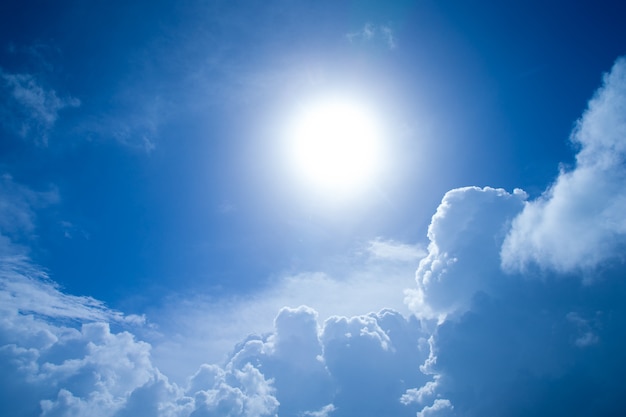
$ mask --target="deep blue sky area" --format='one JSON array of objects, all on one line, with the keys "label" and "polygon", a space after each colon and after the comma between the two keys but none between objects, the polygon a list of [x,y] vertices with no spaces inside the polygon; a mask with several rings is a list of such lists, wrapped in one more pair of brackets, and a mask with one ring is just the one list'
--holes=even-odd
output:
[{"label": "deep blue sky area", "polygon": [[[571,163],[574,151],[567,136],[602,74],[623,51],[623,7],[617,2],[496,3],[492,2],[331,2],[275,3],[69,2],[4,2],[1,9],[2,70],[7,73],[31,73],[60,97],[77,97],[81,106],[62,110],[46,145],[33,146],[33,140],[5,130],[2,135],[2,168],[20,182],[40,190],[54,185],[60,194],[59,202],[46,208],[33,245],[33,256],[70,292],[95,296],[113,305],[141,288],[157,292],[205,287],[228,292],[246,292],[262,286],[266,277],[293,268],[311,269],[377,235],[415,242],[423,240],[430,217],[446,189],[466,185],[519,187],[536,196],[550,183],[560,162]],[[329,214],[306,199],[307,189],[285,189],[267,143],[289,108],[312,92],[340,87],[355,90],[374,97],[385,110],[386,121],[399,136],[403,126],[414,132],[394,140],[399,150],[393,173],[367,200],[359,201],[351,216]],[[389,25],[398,44],[391,48],[381,39],[347,40],[346,35],[368,25]],[[77,234],[68,240],[61,231],[61,222],[71,222]]]}]

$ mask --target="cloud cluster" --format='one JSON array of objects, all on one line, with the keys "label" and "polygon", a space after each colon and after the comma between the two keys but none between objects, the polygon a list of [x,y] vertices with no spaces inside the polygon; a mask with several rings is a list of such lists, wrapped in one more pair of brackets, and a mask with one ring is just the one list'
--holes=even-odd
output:
[{"label": "cloud cluster", "polygon": [[429,353],[420,324],[415,318],[408,319],[393,310],[385,310],[367,315],[349,317],[337,316],[327,319],[319,329],[315,311],[307,307],[300,307],[296,309],[283,308],[275,319],[275,331],[267,337],[247,341],[234,353],[231,363],[254,362],[275,382],[281,415],[299,415],[332,412],[333,416],[361,415],[366,416],[395,415],[412,415],[411,411],[398,401],[407,388],[424,384],[430,377],[421,373],[419,368]]},{"label": "cloud cluster", "polygon": [[[120,313],[113,312],[89,299],[59,294],[57,302],[70,304],[65,313],[51,316],[44,296],[39,309],[36,305],[21,310],[14,304],[3,305],[3,319],[0,323],[0,360],[5,371],[0,378],[0,413],[17,416],[60,416],[83,415],[120,417],[125,416],[245,416],[249,417],[278,415],[347,416],[355,412],[367,417],[387,414],[411,416],[413,412],[398,400],[408,388],[425,384],[430,377],[420,372],[420,366],[430,353],[418,319],[408,319],[393,310],[356,317],[331,317],[320,327],[315,311],[307,307],[281,309],[275,320],[273,331],[263,336],[251,336],[238,345],[224,366],[204,364],[182,386],[171,382],[153,364],[150,344],[139,340],[127,330],[112,331],[112,326],[122,328],[130,326]],[[41,280],[24,276],[21,283],[22,292],[31,292],[30,287],[47,285]],[[3,280],[3,293],[13,293]],[[132,321],[131,327],[142,324]]]},{"label": "cloud cluster", "polygon": [[139,340],[129,331],[145,324],[145,318],[112,310],[93,298],[66,294],[49,278],[44,270],[30,260],[27,249],[15,242],[14,237],[30,233],[35,223],[34,209],[42,200],[49,201],[45,193],[38,193],[14,182],[11,177],[5,176],[0,186],[0,214],[4,220],[0,223],[0,361],[3,371],[0,377],[0,414],[16,416],[67,416],[86,415],[100,417],[145,416],[259,416],[274,415],[279,403],[273,395],[274,388],[258,369],[247,363],[237,368],[229,367],[204,366],[182,387],[170,382],[153,364],[150,344]]},{"label": "cloud cluster", "polygon": [[2,277],[0,284],[2,298],[0,328],[0,360],[3,370],[0,380],[0,414],[18,416],[70,416],[81,415],[118,417],[127,416],[265,416],[274,415],[278,405],[271,382],[264,377],[260,370],[247,363],[235,368],[204,365],[189,379],[187,386],[182,387],[170,382],[153,364],[150,344],[139,340],[127,330],[112,331],[111,327],[132,328],[143,324],[143,320],[135,316],[125,316],[90,298],[63,294],[26,258],[0,259]]},{"label": "cloud cluster", "polygon": [[407,403],[418,402],[427,393],[437,398],[432,406],[425,407],[417,414],[442,416],[527,415],[623,415],[626,411],[621,400],[624,393],[620,380],[626,369],[622,352],[625,346],[622,329],[626,322],[623,250],[625,241],[624,214],[626,210],[625,166],[626,134],[626,60],[620,58],[609,73],[571,136],[580,147],[574,169],[562,172],[541,198],[529,202],[521,190],[510,194],[502,190],[470,188],[457,189],[446,194],[429,227],[429,253],[420,263],[416,274],[417,288],[407,293],[407,300],[418,316],[440,320],[430,339],[431,353],[421,370],[433,376],[433,382],[407,392],[401,399]]},{"label": "cloud cluster", "polygon": [[275,319],[273,329],[265,335],[249,337],[238,345],[222,366],[205,364],[182,383],[171,382],[154,364],[151,345],[135,336],[145,325],[145,318],[113,311],[94,298],[65,294],[29,257],[26,249],[14,243],[10,236],[20,231],[30,232],[35,224],[34,206],[36,193],[6,177],[0,196],[4,202],[23,202],[6,212],[23,221],[10,223],[19,229],[8,234],[4,223],[0,224],[2,243],[0,258],[0,359],[3,371],[0,377],[0,414],[18,416],[67,416],[82,415],[114,417],[131,416],[197,417],[202,416],[240,416],[253,417],[281,415],[324,416],[352,415],[355,411],[362,415],[381,415],[389,410],[396,415],[412,415],[413,411],[398,400],[407,389],[425,384],[431,377],[420,372],[420,366],[429,355],[429,349],[420,322],[392,310],[356,317],[332,316],[320,326],[317,313],[309,307],[282,308]]}]

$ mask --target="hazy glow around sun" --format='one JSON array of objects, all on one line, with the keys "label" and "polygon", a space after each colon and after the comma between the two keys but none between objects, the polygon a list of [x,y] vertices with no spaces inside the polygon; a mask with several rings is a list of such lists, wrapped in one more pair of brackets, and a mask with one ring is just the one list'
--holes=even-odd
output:
[{"label": "hazy glow around sun", "polygon": [[310,103],[297,114],[288,134],[289,157],[297,174],[313,186],[323,190],[345,192],[354,191],[367,185],[376,175],[381,165],[382,138],[376,115],[360,103],[342,98],[324,98]]}]

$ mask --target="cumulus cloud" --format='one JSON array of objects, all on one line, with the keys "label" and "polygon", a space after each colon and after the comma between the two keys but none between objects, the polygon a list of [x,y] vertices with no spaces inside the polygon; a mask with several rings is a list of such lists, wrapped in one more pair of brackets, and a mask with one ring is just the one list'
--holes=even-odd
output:
[{"label": "cumulus cloud", "polygon": [[502,189],[469,187],[447,191],[433,217],[428,230],[429,243],[427,256],[420,261],[416,274],[417,289],[406,290],[406,302],[418,317],[443,319],[447,314],[465,311],[469,306],[473,296],[479,291],[490,292],[495,284],[493,278],[500,268],[498,253],[512,219],[522,210],[524,201],[527,197],[523,191],[516,190],[511,194]]},{"label": "cumulus cloud", "polygon": [[[82,415],[120,417],[125,416],[144,416],[193,417],[214,415],[255,417],[275,415],[278,404],[271,381],[266,379],[260,371],[247,362],[238,367],[202,366],[190,379],[186,387],[171,383],[155,366],[151,357],[151,345],[138,339],[128,331],[111,331],[111,325],[128,328],[126,317],[89,298],[64,294],[53,288],[41,295],[41,288],[53,285],[41,275],[22,280],[17,291],[29,294],[36,294],[43,307],[39,308],[20,297],[13,297],[17,287],[6,285],[6,269],[1,269],[3,279],[0,291],[3,300],[0,327],[0,361],[3,371],[0,381],[0,414],[16,416],[61,416]],[[52,307],[50,301],[50,290],[55,299]],[[134,326],[143,324],[131,318]]]},{"label": "cumulus cloud", "polygon": [[[412,284],[415,263],[375,259],[367,254],[356,255],[357,262],[329,273],[311,272],[285,276],[263,291],[250,296],[214,300],[202,295],[172,297],[167,304],[151,313],[152,321],[159,326],[160,334],[150,338],[154,343],[153,356],[157,364],[172,380],[181,381],[194,369],[195,363],[189,360],[220,362],[225,359],[225,353],[250,333],[272,332],[272,321],[279,309],[287,305],[308,305],[319,314],[318,320],[322,322],[331,316],[340,315],[349,317],[389,308],[407,315],[411,313],[403,302],[403,290]],[[180,357],[181,348],[186,350],[187,357]]]},{"label": "cumulus cloud", "polygon": [[[183,384],[172,383],[155,365],[151,355],[152,346],[127,331],[112,331],[111,325],[124,326],[122,315],[88,299],[59,293],[55,314],[51,314],[48,307],[35,311],[33,306],[20,307],[20,298],[3,305],[3,318],[0,322],[0,361],[5,371],[0,379],[0,413],[17,416],[67,416],[72,415],[121,416],[272,416],[276,415],[349,416],[356,410],[363,416],[378,416],[390,410],[396,415],[412,416],[415,412],[401,404],[400,397],[410,387],[423,385],[430,377],[420,372],[420,366],[429,353],[419,321],[391,310],[354,317],[331,317],[320,325],[317,312],[309,307],[282,308],[275,319],[273,330],[264,335],[249,337],[237,346],[223,366],[204,364]],[[39,275],[23,282],[22,287],[36,287],[30,293],[47,284],[45,276]],[[15,290],[3,286],[0,291],[5,299]]]},{"label": "cumulus cloud", "polygon": [[48,135],[56,122],[60,111],[68,107],[77,107],[81,104],[79,99],[69,96],[63,97],[58,95],[54,89],[44,87],[39,79],[29,73],[7,73],[0,68],[0,90],[3,100],[0,109],[3,124],[9,129],[25,138],[32,138],[38,143],[46,145],[48,141]]},{"label": "cumulus cloud", "polygon": [[[625,341],[620,330],[626,322],[626,311],[622,301],[626,295],[626,283],[624,279],[622,213],[624,169],[623,159],[626,134],[623,109],[626,98],[626,62],[621,58],[607,76],[571,136],[580,146],[575,169],[560,174],[552,186],[538,200],[529,201],[521,190],[508,194],[504,190],[464,188],[447,193],[432,220],[429,230],[429,253],[420,263],[416,274],[417,288],[407,292],[407,302],[420,317],[439,319],[429,339],[430,353],[421,370],[433,379],[424,385],[407,390],[400,399],[406,405],[433,402],[418,411],[418,416],[551,415],[622,415],[625,411],[620,398],[625,394],[620,382],[626,366],[622,353]],[[579,279],[563,279],[564,273]]]},{"label": "cumulus cloud", "polygon": [[563,170],[554,183],[541,198],[527,203],[522,214],[515,220],[502,248],[502,265],[510,271],[522,271],[530,265],[566,272],[592,268],[602,262],[618,258],[622,261],[626,238],[626,171],[624,167],[626,150],[626,58],[620,58],[615,64],[611,71],[604,76],[603,85],[594,96],[572,134],[571,140],[581,148],[576,157],[576,165],[572,171]]},{"label": "cumulus cloud", "polygon": [[[19,417],[84,415],[108,417],[143,416],[182,417],[221,416],[254,417],[284,415],[349,416],[357,409],[362,416],[379,416],[383,410],[395,410],[394,415],[412,415],[413,411],[401,404],[400,397],[410,387],[423,385],[430,377],[419,372],[420,365],[429,354],[419,322],[392,310],[352,317],[333,316],[320,325],[317,312],[310,307],[284,308],[280,310],[270,331],[262,335],[249,337],[237,345],[223,364],[203,364],[182,383],[173,382],[155,366],[152,354],[153,346],[132,334],[142,331],[145,321],[143,317],[131,316],[112,310],[93,298],[66,294],[29,258],[27,250],[12,241],[0,225],[0,312],[0,363],[4,372],[0,376],[0,414]],[[20,187],[7,177],[11,192],[2,193],[8,206],[14,201],[23,201],[22,229],[32,231],[36,224],[35,207],[21,195],[32,195],[28,187]]]},{"label": "cumulus cloud", "polygon": [[419,371],[420,366],[429,354],[419,321],[414,318],[406,318],[397,312],[390,310],[353,317],[336,316],[328,318],[321,327],[317,324],[315,310],[302,306],[298,308],[283,308],[276,317],[274,332],[262,337],[253,337],[238,346],[231,358],[228,366],[240,367],[244,363],[254,364],[273,380],[277,398],[280,403],[279,415],[319,415],[346,416],[414,415],[414,411],[402,405],[400,398],[409,387],[422,385],[431,378]]},{"label": "cumulus cloud", "polygon": [[215,415],[249,417],[282,415],[323,416],[378,416],[388,414],[411,417],[416,412],[402,404],[400,398],[409,387],[424,385],[430,377],[420,372],[420,365],[429,354],[419,321],[389,310],[363,316],[330,318],[320,325],[315,310],[302,306],[297,308],[283,308],[275,318],[273,330],[265,335],[250,336],[236,347],[224,365],[203,365],[181,385],[172,382],[156,368],[151,356],[151,346],[128,331],[113,332],[110,325],[104,321],[60,322],[47,316],[11,311],[4,315],[0,327],[0,360],[4,371],[0,379],[0,413],[15,416],[59,416],[82,415],[121,417],[138,416],[194,417]]}]

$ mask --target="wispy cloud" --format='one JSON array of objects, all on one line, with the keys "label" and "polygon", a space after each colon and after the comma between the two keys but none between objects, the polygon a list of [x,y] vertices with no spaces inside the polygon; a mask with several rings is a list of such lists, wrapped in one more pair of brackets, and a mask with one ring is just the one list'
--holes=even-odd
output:
[{"label": "wispy cloud", "polygon": [[80,106],[80,100],[72,96],[60,97],[54,89],[44,87],[41,82],[34,75],[26,73],[8,73],[0,68],[0,78],[2,82],[0,89],[3,99],[0,110],[2,117],[2,122],[5,127],[25,138],[29,138],[42,145],[47,145],[49,134],[58,118],[59,112],[65,108]]},{"label": "wispy cloud", "polygon": [[[271,382],[248,363],[236,368],[203,367],[188,379],[189,388],[172,384],[154,365],[150,356],[151,344],[138,340],[129,331],[113,332],[111,326],[138,330],[145,325],[145,317],[125,314],[109,308],[94,298],[67,294],[47,276],[46,272],[30,260],[27,249],[14,243],[6,234],[1,223],[0,231],[0,363],[3,370],[0,380],[0,414],[19,416],[89,415],[94,416],[175,416],[186,417],[213,413],[236,416],[273,416],[278,405]],[[22,194],[33,195],[28,188],[14,184],[10,177],[4,176],[5,187],[0,188],[1,201],[8,206],[15,201],[24,201]],[[17,226],[30,230],[35,222],[33,208],[24,202],[20,207],[27,212]],[[13,193],[5,193],[7,183],[13,187]],[[6,208],[0,215],[6,215]]]},{"label": "wispy cloud", "polygon": [[85,321],[100,321],[124,323],[142,323],[144,319],[138,316],[126,316],[119,312],[111,310],[101,302],[90,297],[69,295],[62,292],[56,283],[48,278],[46,272],[31,263],[25,254],[15,253],[3,256],[0,260],[0,283],[3,290],[0,294],[0,309],[9,314],[31,314],[39,316],[44,316],[50,319]]},{"label": "wispy cloud", "polygon": [[531,265],[554,269],[563,272],[595,267],[598,263],[617,258],[623,259],[623,249],[626,245],[626,189],[626,172],[623,168],[626,155],[626,58],[620,58],[604,79],[604,83],[590,102],[587,110],[579,121],[571,137],[573,142],[581,147],[576,157],[576,167],[571,171],[562,171],[554,183],[539,199],[527,203],[519,217],[514,220],[513,227],[502,248],[502,265],[510,271],[520,271]]},{"label": "wispy cloud", "polygon": [[29,240],[31,234],[35,233],[36,223],[36,210],[47,205],[57,203],[59,196],[56,188],[43,192],[35,191],[14,181],[10,175],[6,174],[0,179],[0,284],[3,290],[0,294],[0,309],[8,314],[32,314],[53,319],[86,321],[141,322],[141,318],[133,316],[129,317],[106,308],[104,304],[90,297],[81,297],[64,294],[54,282],[49,279],[46,271],[32,262],[28,255],[28,249],[16,242]]},{"label": "wispy cloud", "polygon": [[426,251],[421,247],[417,245],[411,245],[391,240],[384,240],[379,238],[369,242],[367,249],[371,256],[377,259],[404,262],[415,262],[426,255]]},{"label": "wispy cloud", "polygon": [[57,188],[52,185],[45,191],[36,191],[16,182],[10,174],[6,173],[0,176],[0,233],[14,237],[31,233],[35,227],[35,210],[59,202],[59,194]]},{"label": "wispy cloud", "polygon": [[158,97],[149,97],[143,92],[137,91],[133,92],[127,91],[122,96],[117,98],[120,111],[115,110],[105,111],[96,115],[80,124],[76,130],[92,139],[108,141],[114,141],[127,148],[149,154],[156,149],[161,125],[167,119],[164,101]]},{"label": "wispy cloud", "polygon": [[362,28],[356,31],[348,33],[346,37],[351,43],[364,42],[381,41],[386,45],[388,49],[393,49],[397,48],[397,41],[391,27],[386,25],[375,25],[367,22]]}]

